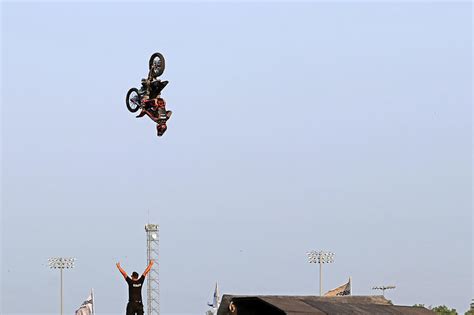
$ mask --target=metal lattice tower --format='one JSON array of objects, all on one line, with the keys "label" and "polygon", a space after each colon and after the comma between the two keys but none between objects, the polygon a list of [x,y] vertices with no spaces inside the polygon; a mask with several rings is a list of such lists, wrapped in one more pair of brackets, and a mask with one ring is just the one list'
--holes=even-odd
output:
[{"label": "metal lattice tower", "polygon": [[153,259],[154,263],[148,275],[147,284],[147,315],[160,315],[159,290],[159,226],[155,224],[146,224],[145,228],[147,236],[147,264]]}]

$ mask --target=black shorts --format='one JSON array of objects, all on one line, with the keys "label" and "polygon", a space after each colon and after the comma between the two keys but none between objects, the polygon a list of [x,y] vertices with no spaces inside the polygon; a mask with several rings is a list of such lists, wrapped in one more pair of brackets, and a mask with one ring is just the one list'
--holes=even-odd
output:
[{"label": "black shorts", "polygon": [[142,302],[137,302],[129,301],[127,305],[126,311],[126,315],[143,315],[144,313],[143,306]]}]

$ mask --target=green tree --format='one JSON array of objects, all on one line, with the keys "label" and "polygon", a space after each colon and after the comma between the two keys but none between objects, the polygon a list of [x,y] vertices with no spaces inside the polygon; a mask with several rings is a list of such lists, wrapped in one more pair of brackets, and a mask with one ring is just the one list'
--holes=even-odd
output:
[{"label": "green tree", "polygon": [[444,305],[440,305],[442,306],[438,306],[431,309],[433,311],[437,314],[440,315],[457,315],[457,311],[454,309],[450,309],[446,306]]},{"label": "green tree", "polygon": [[474,315],[474,309],[472,309],[466,312],[465,311],[465,315]]}]

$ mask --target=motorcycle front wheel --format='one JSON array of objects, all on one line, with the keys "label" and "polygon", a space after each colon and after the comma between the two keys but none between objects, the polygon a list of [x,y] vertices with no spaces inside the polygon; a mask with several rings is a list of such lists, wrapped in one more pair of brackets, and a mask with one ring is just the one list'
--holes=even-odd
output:
[{"label": "motorcycle front wheel", "polygon": [[137,112],[140,106],[141,102],[141,98],[138,92],[138,89],[136,88],[132,88],[127,92],[126,101],[126,105],[128,110],[132,113],[133,113]]},{"label": "motorcycle front wheel", "polygon": [[154,79],[155,78],[158,77],[163,74],[165,67],[165,61],[164,56],[160,53],[157,52],[151,55],[149,62],[149,67],[150,73]]}]

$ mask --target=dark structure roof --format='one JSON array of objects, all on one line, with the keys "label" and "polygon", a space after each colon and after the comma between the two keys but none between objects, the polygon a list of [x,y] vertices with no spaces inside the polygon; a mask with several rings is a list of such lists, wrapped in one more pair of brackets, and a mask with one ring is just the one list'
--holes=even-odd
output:
[{"label": "dark structure roof", "polygon": [[[224,295],[221,302],[217,315],[286,315],[340,315],[349,314],[353,315],[362,314],[393,315],[403,314],[410,315],[433,315],[435,313],[425,308],[393,305],[390,301],[381,296],[348,296],[330,297],[308,296],[242,296]],[[235,306],[233,313],[229,307],[231,303]]]}]

